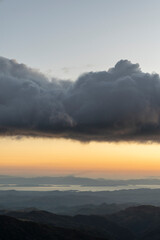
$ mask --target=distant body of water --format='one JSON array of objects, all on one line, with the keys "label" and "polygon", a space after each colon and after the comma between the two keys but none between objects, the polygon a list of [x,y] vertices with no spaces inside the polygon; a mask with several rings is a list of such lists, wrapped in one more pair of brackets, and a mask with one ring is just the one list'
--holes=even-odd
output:
[{"label": "distant body of water", "polygon": [[110,191],[121,190],[140,189],[144,188],[149,189],[160,189],[160,185],[132,185],[114,186],[90,186],[72,185],[59,185],[45,184],[38,186],[22,186],[14,184],[0,184],[0,190],[8,190],[27,191],[53,191],[57,190],[62,191],[67,191],[71,190],[76,191]]}]

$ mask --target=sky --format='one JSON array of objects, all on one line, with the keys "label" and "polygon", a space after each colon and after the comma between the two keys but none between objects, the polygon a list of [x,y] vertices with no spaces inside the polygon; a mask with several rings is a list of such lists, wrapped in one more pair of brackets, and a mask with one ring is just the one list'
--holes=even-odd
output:
[{"label": "sky", "polygon": [[2,0],[0,4],[0,24],[1,34],[0,38],[1,46],[0,48],[1,56],[13,59],[38,69],[52,76],[68,79],[74,79],[82,73],[88,71],[94,71],[105,70],[111,67],[121,59],[127,59],[134,63],[140,63],[141,67],[144,71],[150,72],[155,71],[160,73],[159,64],[160,57],[158,53],[160,32],[159,27],[159,12],[160,2],[157,0],[150,1],[150,0],[133,1],[129,0],[80,0],[35,0],[31,1],[19,0]]},{"label": "sky", "polygon": [[0,146],[0,174],[25,175],[61,175],[74,174],[80,176],[122,178],[126,177],[130,178],[160,176],[159,123],[159,107],[160,79],[159,81],[160,65],[159,43],[160,33],[159,25],[160,19],[159,11],[160,4],[158,0],[151,1],[147,0],[136,1],[124,0],[31,0],[1,0],[0,5],[0,88],[0,127],[1,131]]}]

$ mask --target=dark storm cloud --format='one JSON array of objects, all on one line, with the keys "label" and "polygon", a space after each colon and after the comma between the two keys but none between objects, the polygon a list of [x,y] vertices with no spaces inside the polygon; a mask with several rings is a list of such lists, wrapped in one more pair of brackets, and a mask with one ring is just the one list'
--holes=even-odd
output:
[{"label": "dark storm cloud", "polygon": [[98,141],[118,141],[122,140],[145,141],[149,140],[154,141],[159,141],[160,137],[160,80],[159,75],[153,74],[143,73],[140,69],[138,64],[133,64],[126,60],[121,60],[112,68],[107,71],[99,72],[91,72],[80,76],[75,82],[58,80],[56,79],[49,80],[42,74],[22,64],[18,64],[15,60],[11,60],[1,57],[0,60],[0,131],[1,135],[16,135],[56,137],[60,137],[76,139],[83,141],[97,140]]}]

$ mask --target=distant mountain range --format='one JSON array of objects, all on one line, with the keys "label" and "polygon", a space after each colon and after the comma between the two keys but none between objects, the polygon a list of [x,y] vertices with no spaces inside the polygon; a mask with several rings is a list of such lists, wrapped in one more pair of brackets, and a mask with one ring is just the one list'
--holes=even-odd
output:
[{"label": "distant mountain range", "polygon": [[[91,214],[97,214],[99,215],[104,212],[106,214],[113,213],[120,210],[130,206],[143,205],[153,205],[160,206],[160,189],[138,189],[136,190],[127,190],[94,192],[90,191],[86,192],[68,191],[50,191],[46,192],[34,191],[17,191],[13,190],[7,191],[0,191],[0,209],[13,209],[32,208],[36,208],[45,210],[56,213],[73,215],[86,213]],[[101,205],[105,203],[107,205]],[[116,204],[115,206],[111,204]]]},{"label": "distant mountain range", "polygon": [[22,239],[27,240],[40,240],[44,239],[49,240],[53,239],[56,240],[81,240],[133,240],[160,240],[160,189],[139,189],[135,190],[103,191],[94,192],[90,191],[86,192],[68,191],[50,191],[46,192],[34,191],[17,191],[13,190],[7,191],[0,191],[0,240],[18,240]]},{"label": "distant mountain range", "polygon": [[18,186],[39,186],[43,184],[62,185],[72,185],[91,186],[118,186],[137,185],[160,185],[160,179],[155,179],[151,178],[145,179],[137,179],[119,180],[107,179],[99,178],[93,179],[95,178],[87,178],[71,176],[49,177],[18,177],[14,176],[0,175],[0,184],[15,184]]},{"label": "distant mountain range", "polygon": [[115,213],[126,208],[130,206],[131,206],[135,205],[130,203],[118,204],[109,204],[103,203],[99,205],[92,204],[88,204],[76,206],[66,207],[64,206],[58,207],[54,209],[54,213],[66,215],[72,215],[70,216],[81,215],[103,215]]}]

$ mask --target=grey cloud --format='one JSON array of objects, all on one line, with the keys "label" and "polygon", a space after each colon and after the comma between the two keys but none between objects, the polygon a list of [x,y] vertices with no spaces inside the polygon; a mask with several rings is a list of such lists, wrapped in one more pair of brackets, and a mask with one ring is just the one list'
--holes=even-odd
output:
[{"label": "grey cloud", "polygon": [[140,69],[138,64],[133,64],[127,60],[121,60],[112,68],[107,71],[99,72],[91,72],[83,74],[74,82],[54,79],[50,80],[45,76],[39,72],[27,67],[23,64],[18,64],[15,60],[11,60],[1,57],[0,60],[0,135],[17,135],[49,137],[61,137],[75,139],[82,141],[88,141],[92,140],[101,141],[118,141],[122,140],[145,141],[159,141],[160,137],[160,78],[158,74],[143,73]]}]

